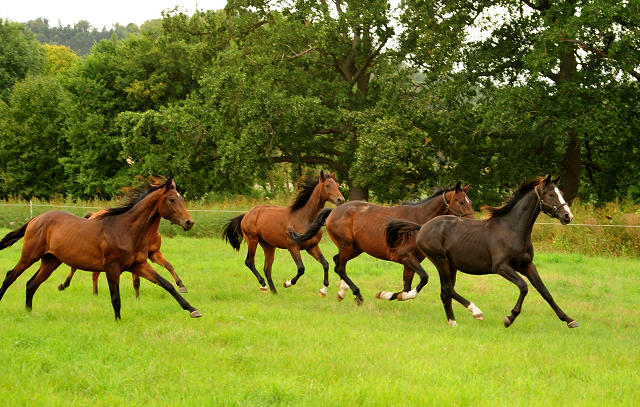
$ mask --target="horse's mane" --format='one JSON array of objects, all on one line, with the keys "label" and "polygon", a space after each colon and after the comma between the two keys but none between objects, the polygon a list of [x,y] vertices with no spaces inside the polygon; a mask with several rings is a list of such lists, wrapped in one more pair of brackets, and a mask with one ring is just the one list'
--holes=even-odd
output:
[{"label": "horse's mane", "polygon": [[[300,209],[306,205],[312,195],[315,188],[320,182],[314,178],[308,177],[302,177],[298,183],[298,187],[299,191],[294,201],[290,206],[290,209],[292,212]],[[326,174],[324,180],[331,176]]]},{"label": "horse's mane", "polygon": [[436,188],[431,196],[430,196],[426,198],[414,201],[406,201],[401,204],[403,205],[420,205],[434,199],[435,198],[443,194],[444,193],[454,190],[454,187],[448,187],[444,188]]},{"label": "horse's mane", "polygon": [[123,188],[126,194],[119,206],[107,209],[102,213],[95,217],[98,219],[120,215],[125,213],[132,209],[135,205],[141,201],[151,193],[165,186],[167,182],[167,179],[163,177],[157,177],[151,176],[148,178],[138,177],[146,186],[138,188],[131,187]]},{"label": "horse's mane", "polygon": [[529,192],[542,183],[545,179],[545,177],[538,177],[530,181],[524,181],[514,193],[507,200],[505,204],[500,207],[495,207],[487,205],[482,206],[482,209],[488,211],[490,219],[500,217],[509,213],[518,202]]}]

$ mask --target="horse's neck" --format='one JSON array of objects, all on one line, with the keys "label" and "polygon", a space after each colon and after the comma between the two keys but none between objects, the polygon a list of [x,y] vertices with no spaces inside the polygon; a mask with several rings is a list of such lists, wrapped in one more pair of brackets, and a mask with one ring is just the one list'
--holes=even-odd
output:
[{"label": "horse's neck", "polygon": [[317,186],[313,192],[306,204],[299,210],[297,211],[298,213],[299,219],[306,221],[308,223],[312,223],[315,219],[320,210],[324,208],[326,201],[320,197],[320,190]]},{"label": "horse's neck", "polygon": [[398,208],[401,208],[403,213],[402,218],[412,221],[419,224],[424,224],[429,220],[437,216],[446,214],[446,208],[442,196],[439,196],[417,205],[402,205]]},{"label": "horse's neck", "polygon": [[157,225],[159,228],[160,216],[158,209],[158,201],[160,197],[160,192],[153,192],[146,197],[132,208],[131,210],[120,216],[121,221],[125,223],[130,232],[132,238],[138,246],[146,237],[151,228]]},{"label": "horse's neck", "polygon": [[535,191],[531,191],[524,196],[514,207],[510,212],[502,218],[504,222],[512,227],[521,239],[530,241],[533,226],[540,212],[536,196]]}]

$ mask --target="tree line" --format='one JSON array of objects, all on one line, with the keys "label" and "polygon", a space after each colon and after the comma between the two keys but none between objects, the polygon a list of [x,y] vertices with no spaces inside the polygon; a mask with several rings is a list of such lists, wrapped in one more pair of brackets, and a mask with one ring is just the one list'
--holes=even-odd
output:
[{"label": "tree line", "polygon": [[281,173],[292,178],[318,167],[335,170],[350,199],[374,199],[392,203],[459,180],[473,184],[470,193],[475,202],[497,204],[522,180],[546,173],[562,173],[565,197],[600,204],[620,198],[640,199],[640,159],[637,138],[640,128],[640,4],[605,0],[404,0],[396,11],[386,0],[357,1],[294,0],[283,7],[266,0],[230,0],[224,10],[196,10],[192,15],[175,10],[164,12],[162,19],[126,34],[97,41],[82,59],[66,45],[39,44],[33,29],[4,19],[0,27],[0,198],[62,195],[78,198],[111,198],[136,175],[171,174],[192,200],[213,193],[249,193],[256,183],[278,189],[284,185]]}]

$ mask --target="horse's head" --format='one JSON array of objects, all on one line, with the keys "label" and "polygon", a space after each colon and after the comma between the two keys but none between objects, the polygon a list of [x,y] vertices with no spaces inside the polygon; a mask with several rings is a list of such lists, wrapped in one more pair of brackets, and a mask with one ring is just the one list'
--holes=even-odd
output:
[{"label": "horse's head", "polygon": [[173,224],[178,224],[186,231],[190,230],[194,224],[194,221],[188,212],[185,207],[183,198],[176,188],[176,184],[173,178],[169,178],[161,189],[162,196],[159,205],[159,210],[160,216],[168,220]]},{"label": "horse's head", "polygon": [[542,183],[535,187],[535,191],[538,199],[539,209],[552,217],[559,219],[562,224],[565,225],[571,222],[574,217],[568,205],[565,201],[561,192],[557,186],[557,184],[560,178],[560,175],[554,179],[551,178],[551,174],[548,174]]},{"label": "horse's head", "polygon": [[324,173],[324,171],[320,172],[319,182],[320,194],[321,198],[325,201],[329,201],[333,203],[337,206],[344,204],[345,200],[338,187],[338,184],[335,180],[335,173],[330,175]]},{"label": "horse's head", "polygon": [[443,199],[446,207],[445,214],[453,215],[461,217],[465,217],[474,219],[475,218],[471,200],[468,197],[466,193],[469,189],[470,185],[461,188],[461,182],[458,182],[452,191],[447,192],[443,194]]}]

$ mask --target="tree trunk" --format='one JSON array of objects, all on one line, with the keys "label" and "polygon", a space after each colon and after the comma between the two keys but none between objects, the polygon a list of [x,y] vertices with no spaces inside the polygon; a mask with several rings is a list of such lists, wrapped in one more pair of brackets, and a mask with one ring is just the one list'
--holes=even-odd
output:
[{"label": "tree trunk", "polygon": [[356,186],[355,186],[350,180],[348,184],[349,190],[349,200],[352,201],[357,200],[368,201],[369,197],[369,192],[368,188],[367,188]]},{"label": "tree trunk", "polygon": [[576,133],[572,131],[569,131],[570,140],[566,148],[562,164],[564,173],[563,177],[564,181],[562,190],[565,200],[570,204],[578,194],[581,170],[582,166],[581,151],[580,141],[579,141]]}]

